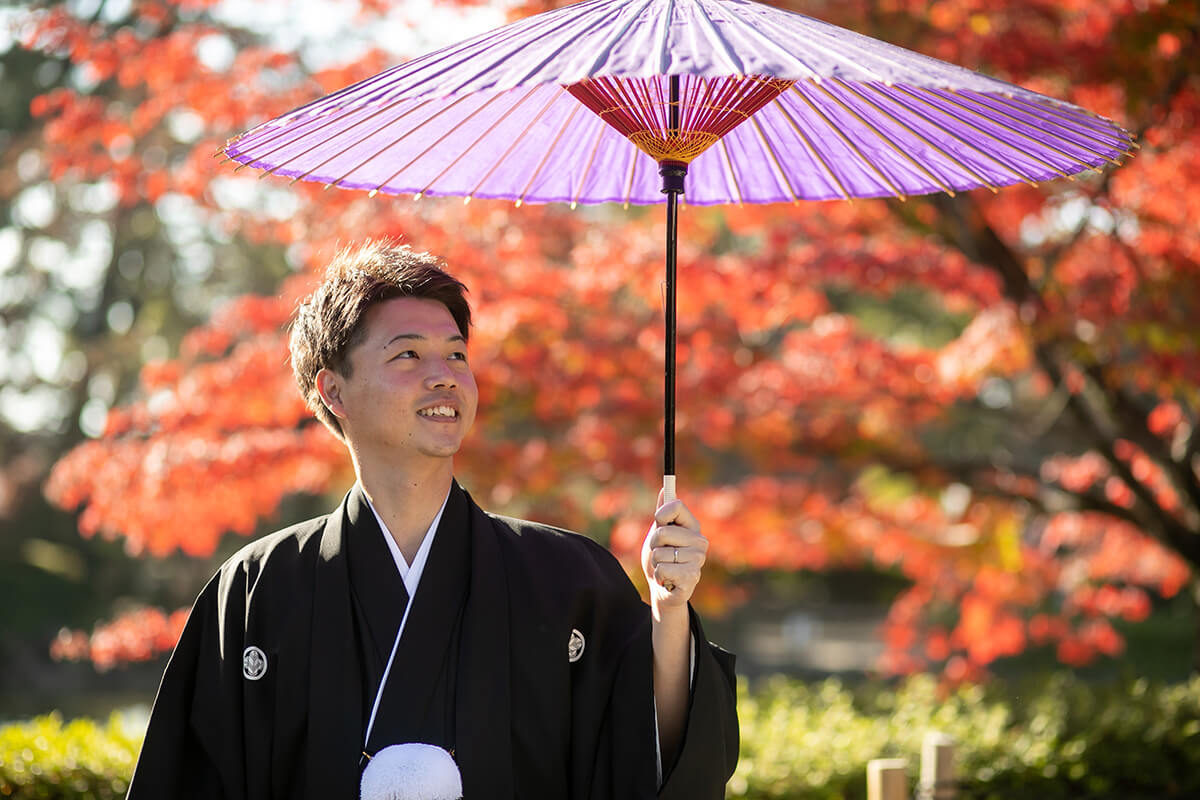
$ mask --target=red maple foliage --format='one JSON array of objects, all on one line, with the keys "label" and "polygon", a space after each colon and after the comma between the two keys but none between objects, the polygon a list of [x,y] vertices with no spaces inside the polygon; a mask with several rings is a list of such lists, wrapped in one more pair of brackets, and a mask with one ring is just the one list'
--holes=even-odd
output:
[{"label": "red maple foliage", "polygon": [[[934,666],[952,680],[980,679],[997,659],[1048,644],[1073,666],[1120,652],[1124,642],[1109,620],[1142,621],[1150,611],[1149,593],[1174,596],[1200,565],[1200,227],[1200,6],[1195,1],[857,0],[804,4],[804,12],[1082,104],[1135,130],[1143,147],[1129,164],[1076,180],[946,198],[685,211],[680,234],[679,457],[683,492],[704,522],[714,560],[724,572],[860,565],[896,570],[912,582],[890,609],[882,670],[900,674]],[[81,532],[123,538],[131,552],[207,554],[227,530],[247,534],[291,492],[322,492],[345,481],[348,467],[340,446],[307,415],[290,379],[283,325],[338,241],[393,235],[444,256],[470,287],[478,313],[471,351],[481,389],[481,416],[460,468],[484,503],[578,528],[610,530],[613,550],[632,559],[658,482],[662,211],[393,200],[263,182],[210,158],[225,138],[384,66],[378,50],[324,72],[216,21],[203,2],[139,1],[130,20],[110,24],[80,20],[62,7],[31,12],[21,27],[23,46],[63,54],[101,89],[57,89],[34,100],[50,174],[61,183],[108,178],[126,206],[151,203],[168,193],[189,197],[225,235],[288,248],[306,269],[270,297],[240,297],[188,335],[175,359],[145,366],[139,399],[110,412],[105,433],[60,460],[45,490],[61,507],[81,509]],[[99,629],[87,640],[65,633],[55,651],[98,661],[146,657],[171,646],[179,617],[148,611]],[[848,303],[848,296],[881,308],[907,291],[951,333],[938,337],[910,324],[895,329]],[[198,42],[222,35],[236,45],[236,57],[220,70],[198,58]],[[184,108],[202,123],[202,134],[187,144],[170,138],[165,121]],[[382,0],[371,0],[354,14],[403,13]],[[278,193],[299,199],[294,211],[275,213]],[[532,0],[513,10],[518,16],[558,4]],[[233,209],[229,194],[261,198]],[[730,602],[714,588],[708,602]]]}]

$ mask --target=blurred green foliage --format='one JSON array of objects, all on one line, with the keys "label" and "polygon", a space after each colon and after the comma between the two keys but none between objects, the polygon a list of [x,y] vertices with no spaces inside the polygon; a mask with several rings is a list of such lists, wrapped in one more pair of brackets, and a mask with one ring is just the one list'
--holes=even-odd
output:
[{"label": "blurred green foliage", "polygon": [[1135,679],[1101,686],[1085,683],[1067,673],[1031,682],[996,682],[985,687],[965,687],[943,696],[934,677],[920,676],[896,687],[866,686],[852,690],[834,679],[812,684],[772,678],[750,692],[743,684],[739,699],[742,741],[741,759],[726,796],[739,799],[858,800],[866,796],[866,763],[875,758],[906,758],[915,794],[922,740],[928,731],[941,731],[957,740],[956,758],[961,800],[1010,800],[1029,797],[1041,800],[1104,798],[1139,800],[1200,797],[1200,677],[1173,686]]},{"label": "blurred green foliage", "polygon": [[84,718],[65,724],[59,715],[51,714],[28,722],[0,727],[0,797],[59,800],[82,798],[101,800],[124,797],[141,742],[141,733],[128,730],[118,714],[113,714],[105,724]]},{"label": "blurred green foliage", "polygon": [[[1040,800],[1116,798],[1138,800],[1200,797],[1200,677],[1170,686],[1137,679],[1099,686],[1066,674],[1058,674],[1035,682],[990,684],[943,693],[935,679],[921,675],[895,687],[872,684],[851,688],[835,680],[807,683],[781,678],[766,680],[751,690],[743,680],[739,700],[742,740],[741,760],[727,792],[729,798],[807,800],[858,800],[865,797],[867,762],[880,757],[906,758],[915,790],[922,740],[928,731],[939,731],[955,738],[961,800],[1010,800],[1034,796]],[[57,714],[0,728],[0,798],[117,798],[123,796],[140,744],[140,734],[129,730],[117,714],[102,723],[81,718],[66,725]]]}]

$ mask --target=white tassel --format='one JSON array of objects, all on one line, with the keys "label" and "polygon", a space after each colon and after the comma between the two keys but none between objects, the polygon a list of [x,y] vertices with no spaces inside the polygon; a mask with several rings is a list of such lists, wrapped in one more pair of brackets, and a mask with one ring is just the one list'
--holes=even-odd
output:
[{"label": "white tassel", "polygon": [[360,794],[361,800],[460,800],[462,793],[461,773],[450,754],[441,747],[420,743],[405,743],[386,747],[377,753],[369,762],[362,775]]}]

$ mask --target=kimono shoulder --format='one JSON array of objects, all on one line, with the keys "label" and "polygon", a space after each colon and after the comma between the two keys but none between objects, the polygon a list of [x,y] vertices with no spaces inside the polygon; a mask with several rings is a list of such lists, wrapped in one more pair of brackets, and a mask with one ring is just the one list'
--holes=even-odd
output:
[{"label": "kimono shoulder", "polygon": [[249,590],[256,586],[260,580],[286,580],[296,568],[314,565],[322,533],[330,515],[322,515],[253,540],[244,546],[227,560],[218,570],[217,577],[220,585],[227,586],[238,580],[244,580]]},{"label": "kimono shoulder", "polygon": [[507,554],[509,567],[516,565],[539,570],[538,580],[552,587],[557,584],[573,592],[585,592],[601,600],[634,609],[644,604],[623,566],[607,548],[584,535],[560,528],[526,520],[487,513],[487,517],[492,523],[502,550]]},{"label": "kimono shoulder", "polygon": [[[228,800],[279,795],[270,782],[289,773],[270,769],[275,753],[285,754],[301,734],[304,721],[303,704],[275,705],[274,695],[295,696],[305,692],[315,570],[328,517],[323,515],[251,541],[225,562],[199,594],[161,682],[128,796],[132,800],[162,798],[224,798]],[[245,660],[251,650],[262,656],[258,670],[246,667]],[[274,736],[265,739],[260,732],[270,730]]]}]

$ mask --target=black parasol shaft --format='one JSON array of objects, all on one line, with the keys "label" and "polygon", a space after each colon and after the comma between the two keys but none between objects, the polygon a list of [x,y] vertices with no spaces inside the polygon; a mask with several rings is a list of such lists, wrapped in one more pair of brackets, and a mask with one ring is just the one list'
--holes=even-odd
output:
[{"label": "black parasol shaft", "polygon": [[[662,181],[662,191],[666,196],[666,237],[665,258],[666,266],[664,388],[664,435],[663,439],[664,487],[667,500],[674,499],[675,462],[676,352],[676,305],[678,197],[683,193],[688,164],[675,161],[664,161],[659,164]],[[668,138],[680,135],[680,82],[678,76],[669,76],[669,127]]]},{"label": "black parasol shaft", "polygon": [[667,192],[665,330],[664,401],[664,475],[675,476],[675,424],[676,342],[676,287],[677,269],[676,260],[677,238],[677,192]]}]

